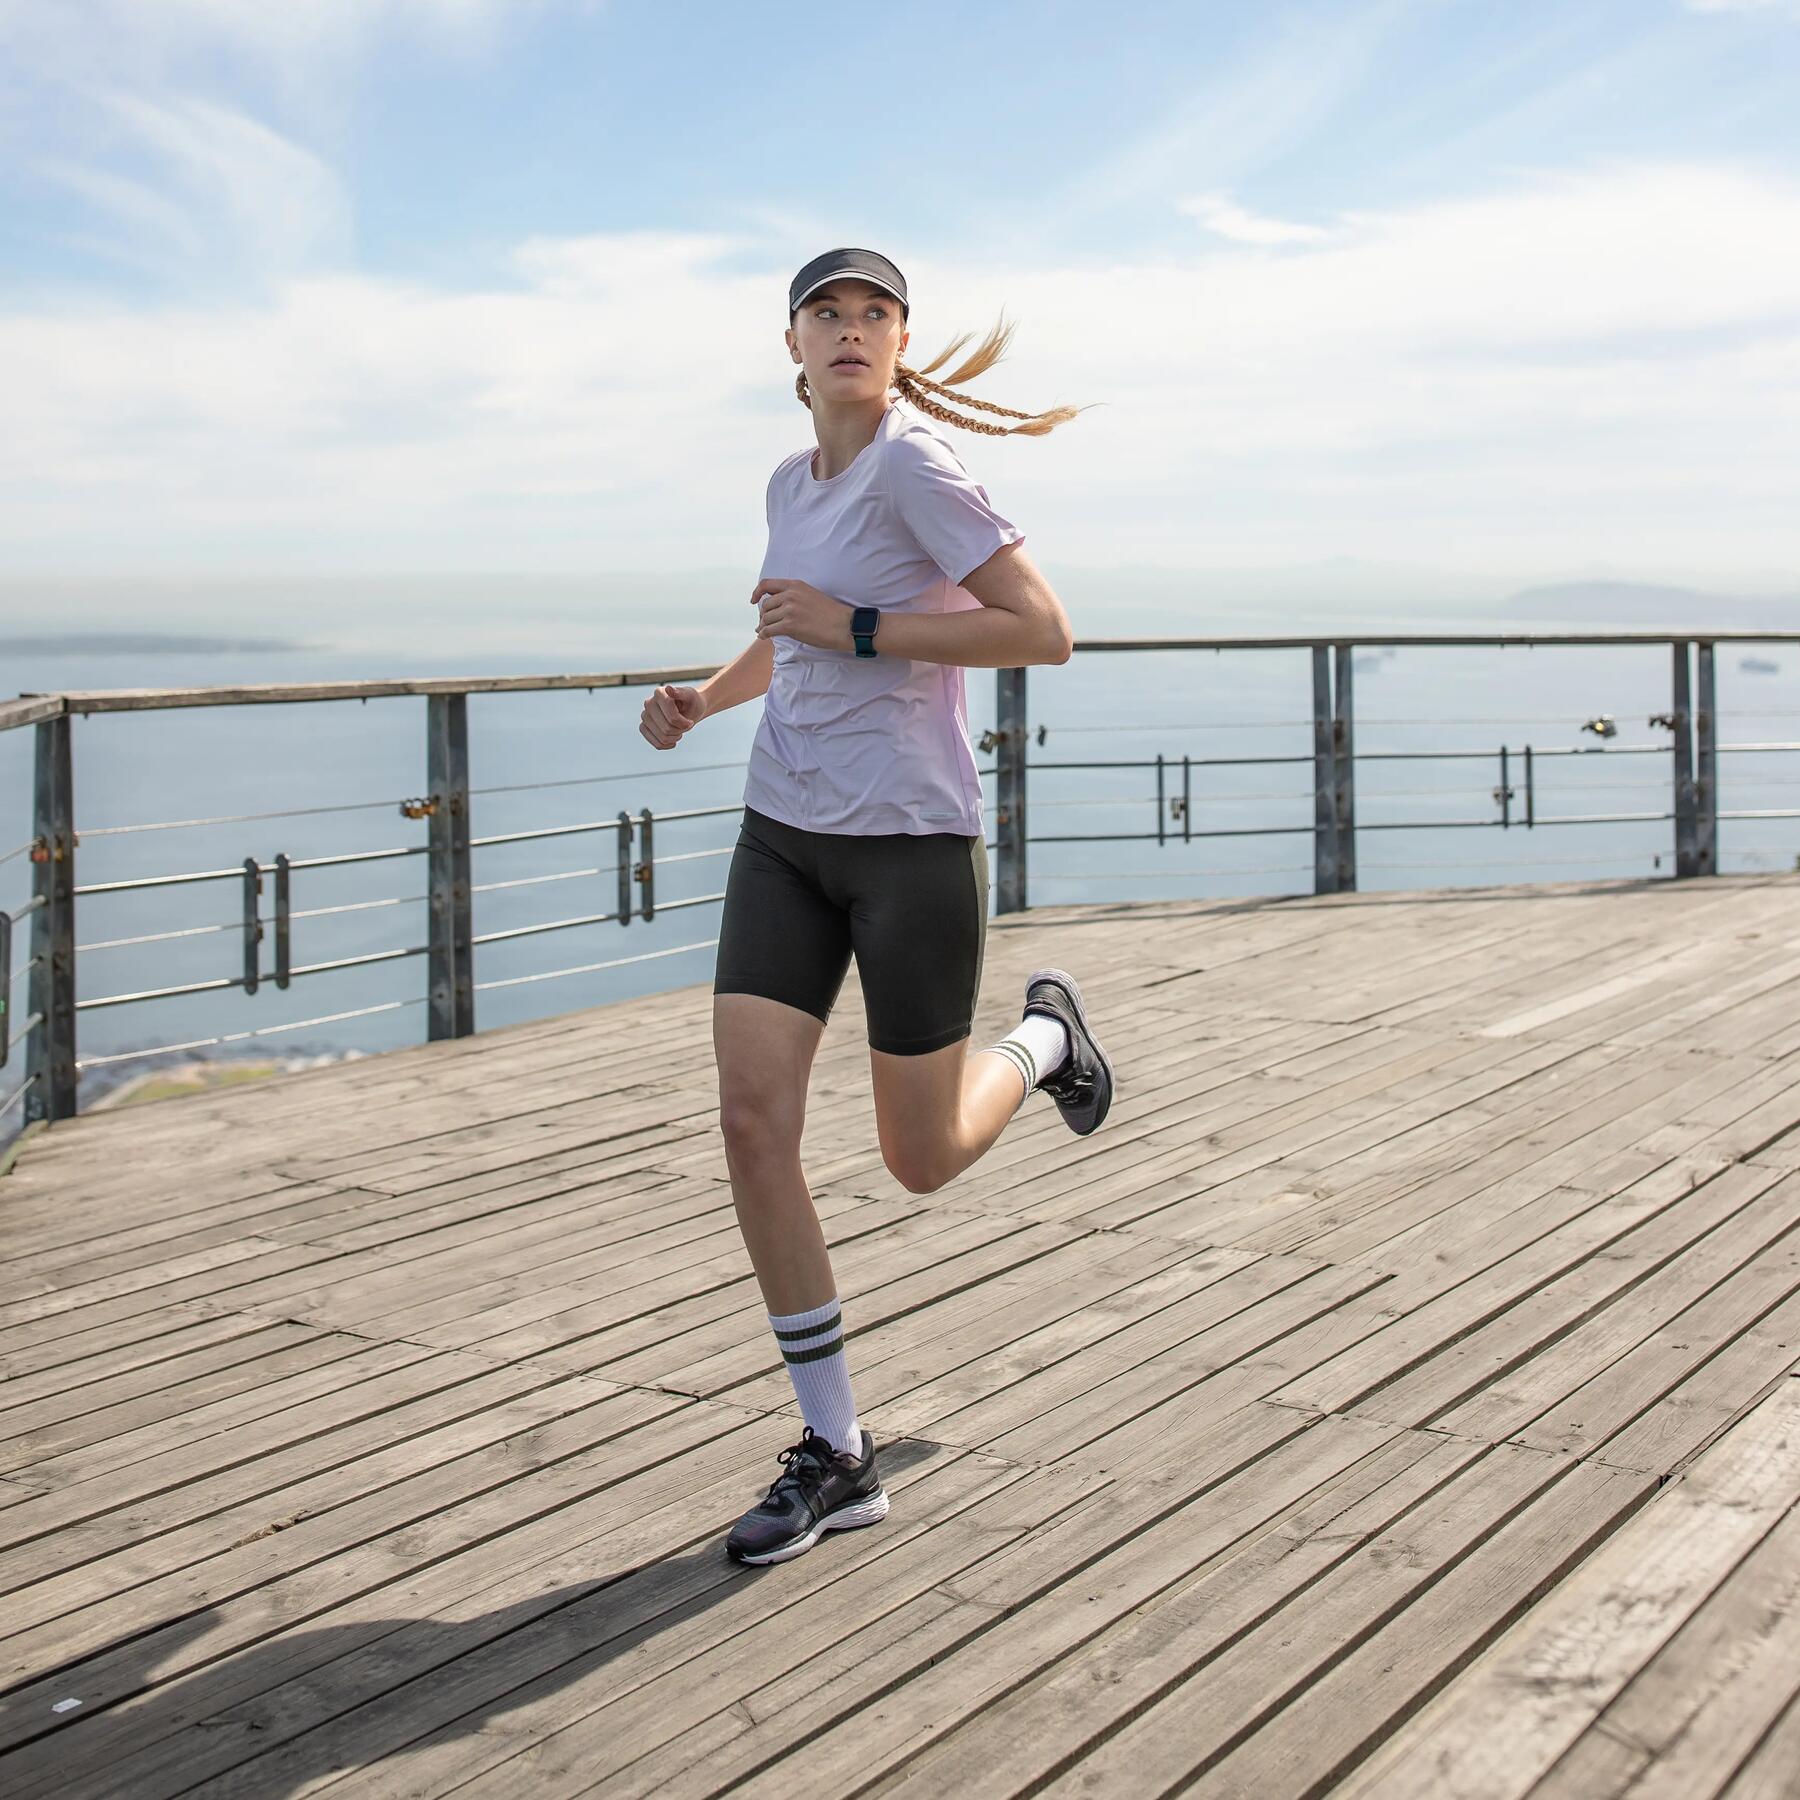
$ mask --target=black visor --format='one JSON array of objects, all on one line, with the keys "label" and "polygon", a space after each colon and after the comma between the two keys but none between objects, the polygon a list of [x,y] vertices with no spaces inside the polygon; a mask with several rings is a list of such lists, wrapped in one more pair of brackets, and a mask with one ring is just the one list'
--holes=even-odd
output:
[{"label": "black visor", "polygon": [[906,317],[909,309],[905,279],[896,266],[878,253],[861,248],[837,248],[814,259],[801,269],[790,284],[789,303],[790,319],[810,295],[839,277],[853,277],[878,286],[898,300]]}]

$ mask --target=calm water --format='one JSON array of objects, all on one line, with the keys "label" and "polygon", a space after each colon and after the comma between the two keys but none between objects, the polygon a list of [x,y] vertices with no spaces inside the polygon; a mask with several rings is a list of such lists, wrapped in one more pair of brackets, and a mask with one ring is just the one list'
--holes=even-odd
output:
[{"label": "calm water", "polygon": [[[1366,652],[1356,690],[1358,752],[1477,750],[1479,761],[1365,761],[1358,768],[1360,886],[1371,889],[1668,873],[1673,828],[1666,822],[1550,826],[1556,816],[1668,810],[1669,735],[1646,721],[1670,705],[1666,649]],[[1029,790],[1032,837],[1140,834],[1111,842],[1034,842],[1029,853],[1032,903],[1307,892],[1311,884],[1310,664],[1302,652],[1087,654],[1030,675],[1033,773]],[[425,792],[425,701],[411,698],[80,717],[74,732],[82,885],[296,858],[424,845],[426,824],[401,817],[400,801]],[[385,616],[342,602],[259,611],[235,625],[239,635],[312,634],[318,647],[280,655],[10,655],[0,673],[0,692],[592,670],[722,660],[750,641],[750,609],[673,595],[597,632],[572,595],[516,624],[492,604]],[[472,697],[469,722],[476,836],[739,802],[757,703],[712,718],[673,752],[656,753],[636,733],[644,689]],[[375,1051],[423,1041],[423,955],[261,987],[83,1010],[79,1028],[82,1059],[284,1026],[381,1005],[389,1009],[239,1041],[211,1054]],[[710,980],[719,907],[704,903],[641,920],[564,929],[479,949],[477,1003],[481,1029]],[[79,997],[84,1001],[242,974],[242,886],[234,880],[82,898],[78,912]],[[296,874],[293,907],[293,930],[296,966],[425,943],[424,857]],[[483,934],[613,909],[615,834],[610,830],[476,850],[475,930]],[[1722,741],[1800,740],[1800,651],[1774,648],[1778,674],[1745,672],[1730,645],[1717,658]],[[737,821],[732,814],[657,825],[657,906],[720,892]],[[1098,628],[1108,634],[1344,630],[1345,621],[1210,608],[1200,617],[1121,607]],[[1800,806],[1800,756],[1726,754],[1721,757],[1722,808]],[[1537,762],[1536,831],[1475,829],[1464,822],[1496,819],[1499,746],[1583,752]],[[1721,822],[1722,868],[1793,868],[1800,853],[1800,819]],[[29,838],[32,732],[0,733],[0,856]],[[1165,757],[1165,800],[1179,797],[1186,755],[1193,829],[1280,832],[1185,841],[1167,805],[1159,844],[1153,767],[1057,768],[1052,763],[1153,760]],[[1388,613],[1365,629],[1493,629],[1495,618]],[[28,861],[0,862],[0,906],[15,911],[31,893]],[[993,722],[993,672],[967,672],[973,732]],[[126,1061],[84,1079],[83,1101],[146,1065]],[[163,610],[136,629],[221,629]],[[1581,723],[1603,713],[1619,727],[1605,747]],[[18,1055],[0,1073],[1,1096],[24,1075]],[[1514,756],[1515,819],[1523,819],[1523,770]],[[673,953],[574,974],[554,973],[664,951]],[[18,971],[30,948],[22,925],[12,959]],[[17,1107],[0,1118],[0,1142],[18,1126]],[[19,972],[13,1013],[27,1010]],[[1298,758],[1259,765],[1219,758]]]}]

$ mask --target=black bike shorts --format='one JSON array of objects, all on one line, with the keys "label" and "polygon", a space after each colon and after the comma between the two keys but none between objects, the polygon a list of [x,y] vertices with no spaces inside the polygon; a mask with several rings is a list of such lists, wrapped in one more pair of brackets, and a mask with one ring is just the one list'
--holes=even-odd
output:
[{"label": "black bike shorts", "polygon": [[808,831],[746,807],[728,873],[713,992],[762,995],[828,1020],[854,952],[865,1003],[869,1045],[901,1056],[935,1051],[970,1035],[984,949],[989,887],[985,846],[981,835],[885,833],[865,835]]}]

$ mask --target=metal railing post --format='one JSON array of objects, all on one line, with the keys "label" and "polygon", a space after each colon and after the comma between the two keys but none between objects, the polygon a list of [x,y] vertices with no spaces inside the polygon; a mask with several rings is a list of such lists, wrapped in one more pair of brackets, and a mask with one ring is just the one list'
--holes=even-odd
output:
[{"label": "metal railing post", "polygon": [[1353,644],[1337,644],[1335,656],[1335,686],[1333,724],[1334,790],[1338,891],[1353,892],[1357,890],[1357,868],[1355,826],[1353,667]]},{"label": "metal railing post", "polygon": [[473,970],[467,694],[428,694],[428,783],[433,804],[429,816],[429,932],[428,947],[429,1039],[434,1040],[466,1036],[475,1030]]},{"label": "metal railing post", "polygon": [[244,964],[243,987],[246,996],[253,996],[258,990],[260,979],[260,943],[262,936],[259,901],[262,885],[260,867],[255,857],[245,857],[244,862],[243,916],[243,958]]},{"label": "metal railing post", "polygon": [[1316,895],[1338,892],[1339,862],[1337,843],[1337,796],[1334,763],[1334,728],[1331,706],[1330,653],[1326,644],[1312,645],[1313,741],[1315,794],[1314,842]]},{"label": "metal railing post", "polygon": [[1023,667],[998,669],[996,691],[997,857],[996,910],[1000,915],[1027,909],[1027,791],[1026,768],[1027,734],[1027,670]]},{"label": "metal railing post", "polygon": [[1676,878],[1688,878],[1698,873],[1696,797],[1693,764],[1693,730],[1688,640],[1678,639],[1672,643],[1672,711],[1674,815]]},{"label": "metal railing post", "polygon": [[1715,708],[1714,644],[1704,641],[1697,644],[1698,687],[1695,723],[1696,767],[1696,872],[1703,876],[1717,873],[1717,778]]},{"label": "metal railing post", "polygon": [[75,838],[73,813],[71,719],[65,714],[36,724],[34,797],[33,888],[37,905],[32,914],[32,957],[28,1012],[42,1021],[28,1040],[27,1075],[33,1084],[25,1100],[27,1123],[74,1117],[77,1111],[75,941]]},{"label": "metal railing post", "polygon": [[641,860],[633,871],[640,884],[640,916],[646,923],[654,919],[654,873],[653,811],[648,806],[640,809],[638,830],[641,849]]}]

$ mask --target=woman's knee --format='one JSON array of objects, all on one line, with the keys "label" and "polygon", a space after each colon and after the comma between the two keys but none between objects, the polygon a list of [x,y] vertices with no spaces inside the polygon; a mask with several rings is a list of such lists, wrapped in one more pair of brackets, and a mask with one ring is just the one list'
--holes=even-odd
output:
[{"label": "woman's knee", "polygon": [[958,1173],[961,1166],[942,1150],[919,1146],[893,1147],[883,1144],[883,1159],[891,1174],[909,1192],[922,1195],[934,1192],[946,1185]]},{"label": "woman's knee", "polygon": [[784,1098],[749,1085],[731,1089],[721,1082],[720,1129],[730,1163],[745,1167],[784,1161],[797,1158],[804,1121],[800,1109],[784,1102]]}]

